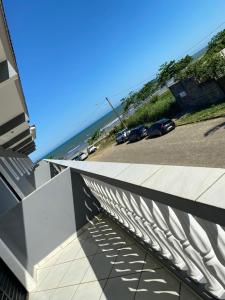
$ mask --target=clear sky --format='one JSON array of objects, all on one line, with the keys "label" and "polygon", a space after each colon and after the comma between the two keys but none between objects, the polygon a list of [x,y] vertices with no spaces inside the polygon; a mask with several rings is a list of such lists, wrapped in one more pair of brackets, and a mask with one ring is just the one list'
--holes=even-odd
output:
[{"label": "clear sky", "polygon": [[[41,156],[81,130],[109,110],[104,100],[104,96],[109,96],[114,104],[118,104],[120,99],[130,91],[134,90],[152,78],[161,64],[168,60],[181,57],[186,54],[188,50],[206,36],[218,26],[225,21],[225,0],[103,0],[67,0],[63,1],[55,0],[5,0],[4,2],[9,27],[31,120],[37,127],[36,151],[31,157],[35,159]],[[206,40],[188,52],[193,53],[206,44]],[[225,28],[225,24],[217,30]]]}]

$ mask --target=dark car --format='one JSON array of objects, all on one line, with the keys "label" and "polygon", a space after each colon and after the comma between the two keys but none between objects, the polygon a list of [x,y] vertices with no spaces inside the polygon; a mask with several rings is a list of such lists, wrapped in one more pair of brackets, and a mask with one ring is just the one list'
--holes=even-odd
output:
[{"label": "dark car", "polygon": [[132,129],[131,130],[128,136],[128,140],[129,142],[133,142],[138,141],[147,136],[147,130],[145,126],[143,125],[141,125]]},{"label": "dark car", "polygon": [[150,138],[153,137],[162,136],[162,135],[167,133],[175,128],[175,124],[172,120],[168,119],[162,119],[151,125],[148,129],[148,135]]},{"label": "dark car", "polygon": [[118,132],[115,136],[117,144],[119,144],[123,143],[127,141],[129,132],[128,129],[123,129],[122,131]]}]

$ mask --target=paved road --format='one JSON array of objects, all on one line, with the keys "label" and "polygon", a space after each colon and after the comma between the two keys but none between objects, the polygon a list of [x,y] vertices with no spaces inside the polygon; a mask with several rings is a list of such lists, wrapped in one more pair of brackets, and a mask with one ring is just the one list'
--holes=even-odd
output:
[{"label": "paved road", "polygon": [[170,133],[159,138],[151,139],[144,139],[139,142],[128,144],[116,145],[112,145],[102,151],[97,152],[92,156],[88,160],[120,162],[141,163],[158,164],[181,165],[213,167],[220,167],[225,168],[225,117],[216,119],[178,127]]}]

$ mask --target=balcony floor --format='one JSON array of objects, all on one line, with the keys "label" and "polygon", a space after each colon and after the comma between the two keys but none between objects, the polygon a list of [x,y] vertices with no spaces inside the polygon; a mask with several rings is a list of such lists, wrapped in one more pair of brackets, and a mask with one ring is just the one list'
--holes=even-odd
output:
[{"label": "balcony floor", "polygon": [[99,215],[93,222],[87,224],[79,231],[79,235],[71,237],[38,265],[36,271],[37,289],[29,295],[29,300],[35,300],[103,300],[130,300],[134,299],[139,300],[151,299],[156,300],[197,300],[201,299],[175,277],[148,253],[143,248],[112,220],[103,215]]}]

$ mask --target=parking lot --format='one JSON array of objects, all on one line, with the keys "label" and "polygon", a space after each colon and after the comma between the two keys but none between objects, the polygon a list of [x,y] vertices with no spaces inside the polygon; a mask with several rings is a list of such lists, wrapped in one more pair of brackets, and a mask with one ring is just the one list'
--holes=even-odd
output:
[{"label": "parking lot", "polygon": [[103,161],[136,163],[157,164],[182,165],[212,167],[218,167],[225,168],[225,117],[178,127],[171,132],[161,137],[152,139],[144,139],[138,142],[128,144],[126,143],[119,145],[113,144],[102,150],[97,152],[89,157],[88,160]]}]

